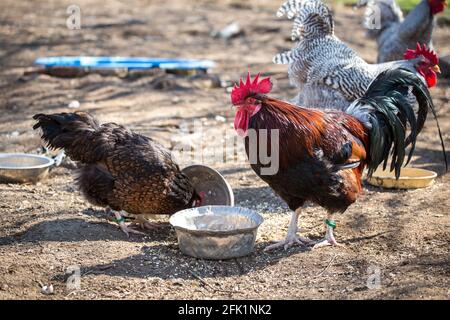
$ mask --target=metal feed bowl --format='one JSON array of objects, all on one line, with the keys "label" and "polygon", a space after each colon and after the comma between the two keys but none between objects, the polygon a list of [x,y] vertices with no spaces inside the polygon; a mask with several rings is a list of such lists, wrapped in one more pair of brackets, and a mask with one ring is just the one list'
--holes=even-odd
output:
[{"label": "metal feed bowl", "polygon": [[170,222],[176,231],[180,250],[185,254],[193,257],[206,259],[221,260],[245,256],[249,254],[253,251],[258,228],[263,221],[263,217],[254,211],[245,208],[225,206],[206,206],[202,207],[183,210],[171,216]]},{"label": "metal feed bowl", "polygon": [[[196,191],[203,194],[201,206],[216,205],[221,205],[234,206],[234,198],[233,191],[230,185],[222,175],[217,170],[205,165],[196,164],[188,166],[181,170],[191,181]],[[167,222],[171,218],[167,215],[144,215],[146,219],[162,222]]]},{"label": "metal feed bowl", "polygon": [[0,154],[0,182],[9,183],[25,183],[29,182],[34,183],[44,178],[48,175],[49,169],[56,162],[52,159],[45,156],[31,154],[13,153],[6,153],[4,154]]},{"label": "metal feed bowl", "polygon": [[196,164],[185,167],[182,171],[191,181],[196,191],[200,193],[204,193],[204,197],[202,203],[203,206],[210,205],[225,205],[234,206],[234,196],[232,188],[225,178],[216,170],[208,166]]}]

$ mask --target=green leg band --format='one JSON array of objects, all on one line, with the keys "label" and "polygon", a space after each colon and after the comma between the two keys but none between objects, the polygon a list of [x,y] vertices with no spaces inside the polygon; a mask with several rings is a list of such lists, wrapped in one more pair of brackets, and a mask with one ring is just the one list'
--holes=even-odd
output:
[{"label": "green leg band", "polygon": [[115,219],[118,224],[120,224],[120,223],[125,221],[125,218],[121,216],[119,219]]},{"label": "green leg band", "polygon": [[333,220],[326,219],[325,222],[326,225],[334,229],[336,228],[336,222]]}]

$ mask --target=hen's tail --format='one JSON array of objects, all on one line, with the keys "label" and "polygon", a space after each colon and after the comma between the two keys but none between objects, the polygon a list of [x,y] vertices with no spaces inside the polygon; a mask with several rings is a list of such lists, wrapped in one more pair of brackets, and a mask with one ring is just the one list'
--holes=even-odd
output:
[{"label": "hen's tail", "polygon": [[[411,145],[405,166],[410,161],[415,147],[417,136],[423,128],[427,115],[428,109],[431,109],[436,121],[444,155],[444,160],[447,168],[447,162],[444,144],[438,121],[435,112],[433,103],[428,89],[421,79],[411,72],[404,69],[393,69],[382,72],[371,84],[363,97],[353,102],[345,112],[357,118],[364,124],[368,131],[370,141],[369,150],[368,175],[372,174],[382,162],[385,170],[390,154],[392,158],[390,168],[391,172],[395,169],[396,178],[399,178],[401,167],[405,161],[406,148]],[[403,93],[407,87],[412,87],[412,92],[416,98],[419,106],[417,115],[415,114],[413,106]],[[409,136],[406,135],[409,127]]]},{"label": "hen's tail", "polygon": [[[334,20],[330,9],[320,0],[286,0],[277,11],[277,17],[285,16],[289,19],[293,19],[293,24],[291,34],[292,41],[299,40],[304,37],[313,38],[318,38],[334,34]],[[274,64],[289,64],[298,59],[303,53],[295,49],[277,54],[273,59]]]},{"label": "hen's tail", "polygon": [[100,127],[95,118],[90,114],[83,112],[78,112],[74,113],[42,114],[37,114],[32,117],[38,122],[33,126],[33,129],[41,128],[42,132],[42,139],[47,143],[50,148],[57,149],[64,149],[67,154],[75,161],[80,161],[84,163],[92,163],[98,161],[98,154],[92,150],[95,149],[95,141],[94,137],[96,132]]},{"label": "hen's tail", "polygon": [[315,36],[319,37],[321,36],[334,34],[334,22],[331,10],[320,0],[286,0],[280,7],[277,12],[277,17],[285,16],[289,19],[293,19],[293,24],[291,34],[292,40],[300,39],[303,36],[308,37]]}]

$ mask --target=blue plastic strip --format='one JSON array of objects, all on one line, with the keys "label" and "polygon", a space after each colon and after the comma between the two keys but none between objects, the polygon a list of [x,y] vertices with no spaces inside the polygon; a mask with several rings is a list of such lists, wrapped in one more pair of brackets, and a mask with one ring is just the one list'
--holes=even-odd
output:
[{"label": "blue plastic strip", "polygon": [[129,57],[106,57],[102,56],[92,57],[88,56],[80,57],[73,57],[64,56],[60,57],[42,57],[35,60],[35,64],[47,67],[66,67],[99,68],[116,68],[139,69],[149,69],[159,67],[165,69],[207,69],[212,68],[216,65],[213,61],[209,60],[174,59],[164,58]]}]

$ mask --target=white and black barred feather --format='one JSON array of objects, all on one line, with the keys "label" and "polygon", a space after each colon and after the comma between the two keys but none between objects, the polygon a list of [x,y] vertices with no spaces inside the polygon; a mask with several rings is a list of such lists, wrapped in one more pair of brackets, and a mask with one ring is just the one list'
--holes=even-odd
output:
[{"label": "white and black barred feather", "polygon": [[354,100],[363,96],[372,80],[381,72],[387,69],[402,67],[414,72],[415,60],[390,62],[385,64],[369,64],[358,56],[356,52],[340,40],[334,33],[334,24],[330,9],[319,0],[289,0],[283,4],[276,15],[285,15],[289,18],[294,18],[294,26],[297,30],[291,34],[299,39],[293,50],[276,55],[273,60],[276,64],[289,64],[288,72],[291,83],[299,88],[300,92],[292,102],[304,106],[324,109],[331,108],[345,110]]},{"label": "white and black barred feather", "polygon": [[300,39],[302,37],[310,38],[328,34],[330,35],[334,34],[334,22],[332,16],[331,10],[320,1],[316,0],[305,1],[289,0],[282,5],[277,12],[277,16],[280,17],[286,15],[288,19],[294,19],[293,26],[291,34],[292,40]]}]

